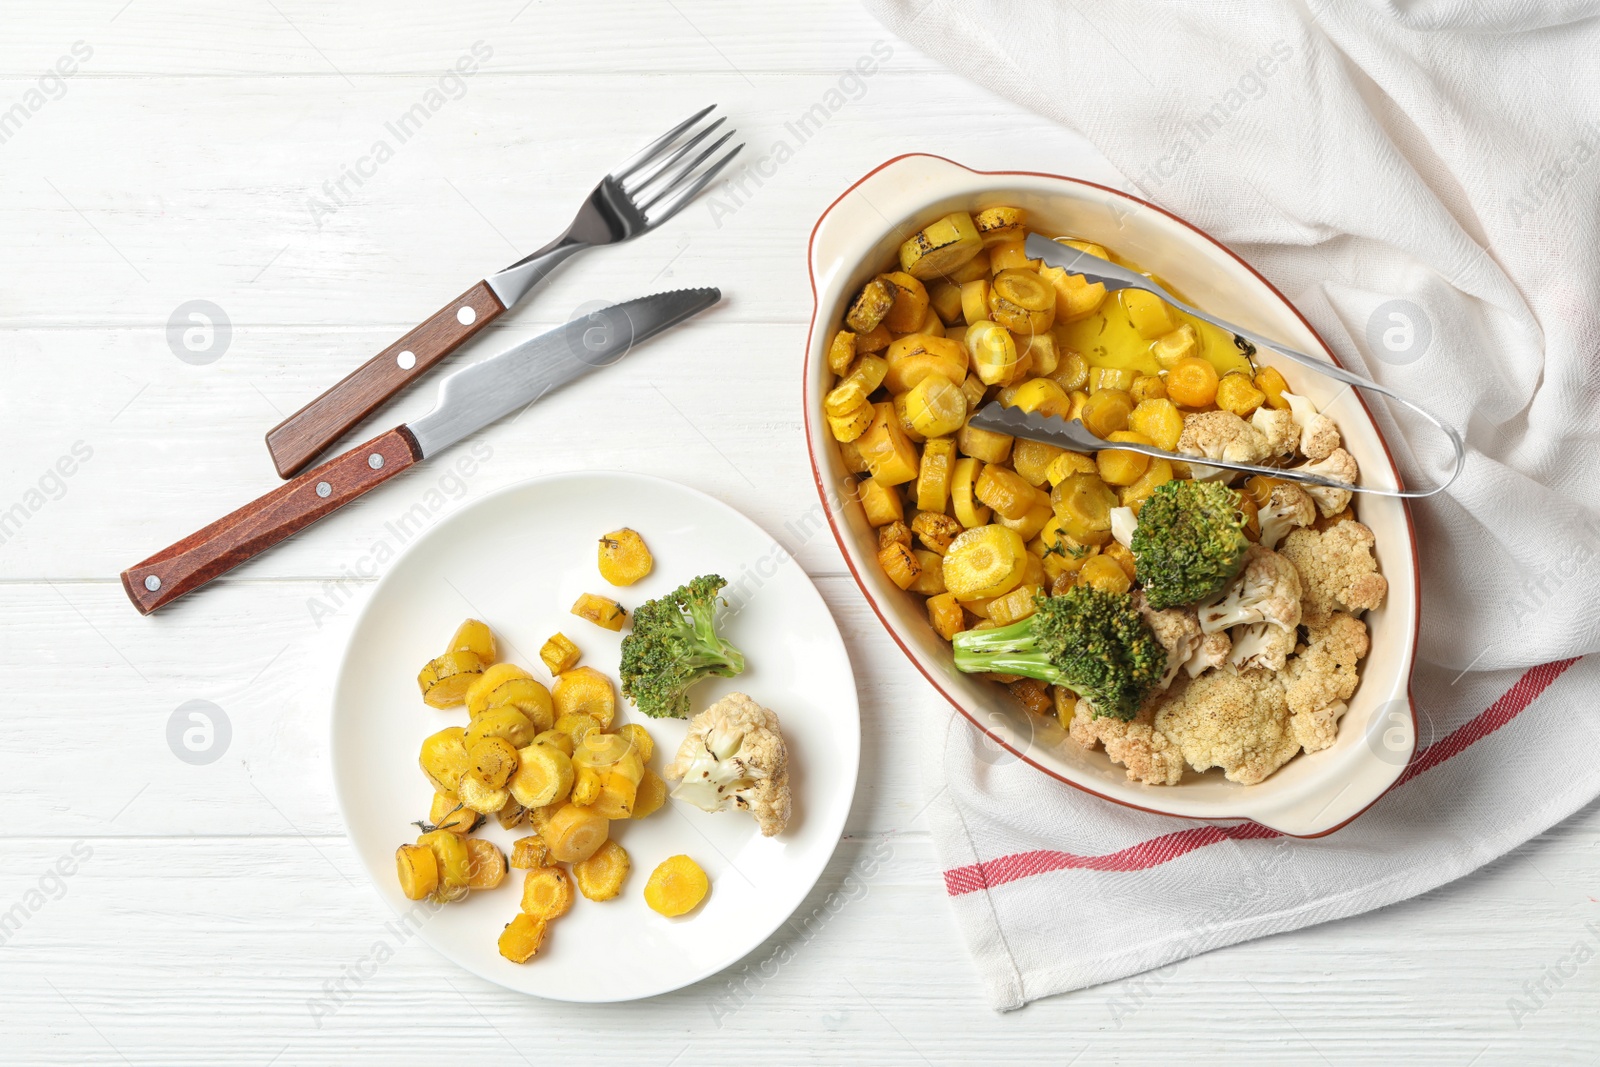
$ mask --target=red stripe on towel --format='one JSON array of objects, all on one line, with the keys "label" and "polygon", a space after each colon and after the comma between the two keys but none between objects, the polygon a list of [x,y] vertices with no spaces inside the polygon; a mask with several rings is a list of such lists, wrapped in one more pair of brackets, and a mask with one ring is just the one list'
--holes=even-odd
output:
[{"label": "red stripe on towel", "polygon": [[1398,786],[1464,751],[1473,744],[1503,727],[1529,706],[1554,680],[1578,661],[1574,658],[1537,666],[1529,670],[1504,694],[1483,712],[1441,740],[1418,753],[1397,781]]},{"label": "red stripe on towel", "polygon": [[[1067,869],[1084,869],[1114,872],[1132,872],[1148,869],[1176,859],[1196,849],[1228,840],[1265,839],[1280,836],[1278,832],[1251,822],[1235,826],[1201,826],[1158,836],[1117,852],[1099,856],[1086,856],[1055,850],[1039,850],[1009,855],[943,872],[947,893],[952,896],[973,892],[1041,874]],[[1577,662],[1576,658],[1537,666],[1528,670],[1512,687],[1484,711],[1441,740],[1418,753],[1396,783],[1397,787],[1455,756],[1507,724],[1530,705],[1558,677]]]}]

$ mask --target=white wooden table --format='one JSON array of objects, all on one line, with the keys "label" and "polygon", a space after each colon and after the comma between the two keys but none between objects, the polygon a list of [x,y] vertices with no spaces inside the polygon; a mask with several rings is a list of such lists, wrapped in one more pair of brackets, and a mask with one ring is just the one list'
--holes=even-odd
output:
[{"label": "white wooden table", "polygon": [[[357,868],[335,811],[326,752],[327,684],[339,625],[401,541],[385,524],[420,505],[429,523],[497,487],[547,471],[615,467],[673,477],[729,500],[778,534],[813,507],[798,408],[801,348],[809,307],[803,247],[813,219],[847,183],[890,155],[920,148],[979,165],[1116,176],[1073,137],[941,71],[844,0],[779,5],[710,0],[473,0],[327,4],[301,0],[59,0],[7,8],[0,40],[0,352],[0,671],[7,703],[0,717],[0,1063],[289,1064],[517,1062],[840,1063],[1597,1063],[1599,964],[1562,979],[1535,1014],[1515,1020],[1507,1003],[1565,955],[1582,924],[1600,915],[1600,814],[1593,809],[1469,879],[1383,912],[1213,953],[1178,966],[1166,980],[1135,979],[996,1015],[983,1006],[918,816],[924,796],[909,737],[941,715],[939,703],[867,612],[825,533],[803,538],[798,553],[838,616],[858,667],[865,730],[862,780],[845,840],[798,920],[731,972],[653,1002],[581,1008],[526,999],[472,978],[385,926],[392,916]],[[674,285],[722,285],[727,306],[641,354],[628,373],[600,375],[481,439],[493,452],[469,480],[423,468],[156,618],[135,615],[114,577],[122,568],[275,484],[261,432],[474,280],[555,234],[599,174],[669,123],[710,100],[728,106],[758,156],[785,140],[793,155],[625,250],[583,258],[472,351],[482,353],[566,319],[579,306]],[[231,729],[208,764],[180,761],[167,741],[174,710],[195,699],[220,707]],[[232,333],[187,339],[221,356],[202,365],[175,356],[168,318],[195,299],[221,307]],[[839,77],[874,45],[890,55],[859,85]],[[402,142],[389,126],[420,102],[428,115]],[[477,71],[459,83],[443,76],[477,47]],[[788,124],[823,114],[802,144]],[[408,416],[427,403],[427,388],[398,406]],[[890,859],[861,874],[884,840]]]}]

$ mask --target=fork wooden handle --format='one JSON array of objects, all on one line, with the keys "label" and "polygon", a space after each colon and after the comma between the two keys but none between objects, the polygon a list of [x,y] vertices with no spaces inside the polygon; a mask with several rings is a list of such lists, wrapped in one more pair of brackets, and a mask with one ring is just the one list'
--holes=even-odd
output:
[{"label": "fork wooden handle", "polygon": [[411,467],[423,457],[410,430],[401,425],[297,477],[128,569],[120,575],[126,593],[141,614],[147,614],[207,583]]},{"label": "fork wooden handle", "polygon": [[500,316],[506,309],[486,282],[481,281],[268,432],[265,441],[280,477],[288,479],[300,472],[345,433]]}]

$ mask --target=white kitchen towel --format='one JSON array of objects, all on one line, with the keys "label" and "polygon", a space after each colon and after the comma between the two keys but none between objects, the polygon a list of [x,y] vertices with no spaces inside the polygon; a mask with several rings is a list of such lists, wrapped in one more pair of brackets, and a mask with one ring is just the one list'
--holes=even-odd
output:
[{"label": "white kitchen towel", "polygon": [[[1347,365],[1427,404],[1463,431],[1471,452],[1465,472],[1448,494],[1414,505],[1423,573],[1422,630],[1415,689],[1424,723],[1423,750],[1403,783],[1354,824],[1320,842],[1286,842],[1252,827],[1222,829],[1150,816],[1079,794],[1002,757],[959,719],[940,737],[930,761],[931,817],[951,896],[998,1007],[1138,972],[1202,950],[1383,905],[1457,877],[1555,823],[1600,792],[1600,762],[1592,760],[1594,665],[1569,661],[1600,648],[1600,381],[1600,3],[1364,0],[865,0],[890,29],[970,79],[1083,133],[1129,178],[1128,190],[1186,217],[1232,247],[1290,296]],[[1408,482],[1422,485],[1436,472],[1437,446],[1422,432],[1391,435]]]}]

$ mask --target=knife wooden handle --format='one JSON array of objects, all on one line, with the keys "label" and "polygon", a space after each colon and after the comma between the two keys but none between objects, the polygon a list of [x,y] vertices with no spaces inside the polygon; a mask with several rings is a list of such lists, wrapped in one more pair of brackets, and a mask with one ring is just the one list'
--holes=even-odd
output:
[{"label": "knife wooden handle", "polygon": [[120,575],[125,591],[139,612],[146,615],[217,577],[416,464],[423,457],[415,439],[403,425],[322,464],[128,569]]},{"label": "knife wooden handle", "polygon": [[506,310],[487,283],[481,281],[268,432],[265,441],[281,478],[293,477],[354,426],[501,315]]}]

